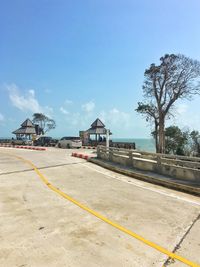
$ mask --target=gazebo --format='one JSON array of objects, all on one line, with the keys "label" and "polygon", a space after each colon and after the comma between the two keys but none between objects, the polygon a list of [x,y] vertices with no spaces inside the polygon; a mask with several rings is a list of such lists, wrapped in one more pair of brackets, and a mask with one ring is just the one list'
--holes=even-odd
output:
[{"label": "gazebo", "polygon": [[12,132],[12,133],[16,135],[16,138],[21,137],[28,137],[30,140],[32,136],[37,134],[36,133],[35,126],[30,119],[27,119],[22,123],[20,128]]},{"label": "gazebo", "polygon": [[[83,142],[84,144],[97,145],[101,143],[105,143],[106,142],[107,128],[106,130],[105,126],[102,121],[98,118],[91,124],[91,128],[90,128],[86,131],[82,132],[83,140]],[[110,135],[113,133],[109,133]]]}]

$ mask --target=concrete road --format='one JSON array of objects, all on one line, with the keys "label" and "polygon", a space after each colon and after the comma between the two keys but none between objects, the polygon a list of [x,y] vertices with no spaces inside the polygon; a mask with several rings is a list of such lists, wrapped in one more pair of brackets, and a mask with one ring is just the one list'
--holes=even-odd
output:
[{"label": "concrete road", "polygon": [[[155,266],[162,267],[168,257],[163,254],[118,230],[83,210],[54,192],[47,187],[29,165],[13,156],[18,155],[33,162],[44,176],[55,186],[88,207],[153,242],[171,251],[177,248],[175,253],[194,262],[200,264],[200,222],[199,218],[200,210],[200,199],[196,197],[133,179],[129,177],[112,172],[81,159],[71,157],[72,150],[65,150],[53,148],[49,148],[45,151],[36,151],[8,148],[0,148],[0,266],[9,267],[38,267],[42,266],[55,267],[97,267],[111,266],[120,267],[142,267]],[[188,266],[177,261],[166,265],[175,266]],[[91,153],[91,150],[84,150],[85,153]]]}]

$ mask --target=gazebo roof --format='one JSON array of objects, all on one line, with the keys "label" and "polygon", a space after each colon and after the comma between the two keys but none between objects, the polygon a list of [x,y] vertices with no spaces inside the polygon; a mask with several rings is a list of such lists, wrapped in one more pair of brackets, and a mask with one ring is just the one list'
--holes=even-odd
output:
[{"label": "gazebo roof", "polygon": [[26,119],[21,125],[23,127],[35,127],[31,120],[30,119]]},{"label": "gazebo roof", "polygon": [[[91,128],[89,128],[86,132],[90,135],[105,135],[107,134],[107,130],[106,130],[105,126],[99,118],[98,118],[91,124]],[[110,131],[110,135],[112,134]]]},{"label": "gazebo roof", "polygon": [[35,128],[33,127],[26,127],[28,128],[24,127],[22,127],[12,132],[14,134],[36,134]]},{"label": "gazebo roof", "polygon": [[36,134],[35,126],[30,119],[27,119],[22,123],[20,128],[12,132],[12,133],[17,135],[18,134],[23,134],[21,135],[26,134],[24,135],[28,134],[26,135],[32,134]]},{"label": "gazebo roof", "polygon": [[91,124],[91,128],[99,128],[97,127],[101,128],[105,127],[105,126],[99,118],[98,118]]}]

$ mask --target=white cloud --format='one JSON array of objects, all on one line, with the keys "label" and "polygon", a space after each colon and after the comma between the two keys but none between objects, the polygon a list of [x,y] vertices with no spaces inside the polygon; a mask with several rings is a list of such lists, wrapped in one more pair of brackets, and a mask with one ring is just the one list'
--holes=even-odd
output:
[{"label": "white cloud", "polygon": [[19,88],[14,84],[10,85],[8,85],[7,88],[9,92],[9,97],[13,105],[14,106],[23,111],[30,110],[28,111],[37,112],[41,112],[41,108],[36,98],[35,99],[35,94],[34,90],[28,90],[27,94],[25,95],[21,95],[20,92]]},{"label": "white cloud", "polygon": [[4,121],[4,117],[2,113],[0,113],[0,122]]},{"label": "white cloud", "polygon": [[69,113],[66,109],[61,106],[60,109],[60,110],[63,114],[68,115]]},{"label": "white cloud", "polygon": [[107,112],[105,111],[101,111],[99,117],[106,125],[108,127],[122,127],[129,128],[131,124],[131,118],[130,114],[127,113],[119,110],[117,108],[113,108]]},{"label": "white cloud", "polygon": [[54,111],[52,107],[47,106],[43,106],[45,107],[42,107],[42,112],[46,115],[51,118],[53,114]]},{"label": "white cloud", "polygon": [[81,130],[86,130],[84,129],[88,128],[91,123],[92,122],[87,121],[87,117],[82,114],[82,113],[77,112],[68,113],[71,115],[65,117],[65,121],[67,122],[67,127],[70,129],[74,129],[75,126],[77,129],[77,131],[83,129]]},{"label": "white cloud", "polygon": [[29,90],[27,90],[25,94],[22,94],[20,90],[15,84],[11,84],[6,86],[9,93],[9,97],[13,106],[14,106],[20,110],[25,112],[28,111],[35,113],[39,112],[44,113],[49,116],[53,113],[53,109],[51,107],[47,106],[41,106],[35,96],[35,92],[33,89]]},{"label": "white cloud", "polygon": [[[59,108],[60,112],[66,115],[70,114],[71,113],[67,110],[68,109],[71,107],[68,107],[74,103],[70,100],[68,99],[66,99],[63,104],[60,108],[60,110]],[[67,107],[67,109],[65,108]]]},{"label": "white cloud", "polygon": [[[69,128],[72,128],[77,127],[77,129],[85,130],[89,128],[92,122],[98,117],[99,117],[106,126],[107,127],[114,131],[115,128],[117,132],[118,131],[121,131],[123,127],[123,129],[130,129],[132,125],[131,122],[131,115],[125,112],[121,111],[116,108],[114,108],[108,111],[103,110],[98,114],[95,115],[91,112],[85,112],[87,113],[79,112],[69,112],[70,116],[66,116],[65,119]],[[62,113],[66,112],[65,108],[63,111],[62,109]]]},{"label": "white cloud", "polygon": [[95,107],[95,103],[92,101],[90,101],[82,105],[82,109],[86,112],[89,113],[93,111]]},{"label": "white cloud", "polygon": [[200,131],[200,118],[199,107],[200,101],[199,103],[199,98],[196,98],[196,99],[190,102],[185,102],[179,103],[175,106],[174,111],[174,117],[167,121],[166,127],[170,126],[171,125],[176,125],[181,128],[184,129],[194,130],[193,129]]},{"label": "white cloud", "polygon": [[81,107],[82,111],[81,112],[80,108],[77,110],[70,109],[70,107],[65,108],[65,103],[59,108],[60,112],[64,115],[64,119],[67,124],[68,129],[71,129],[84,130],[88,129],[93,121],[98,117],[102,120],[103,123],[105,123],[106,127],[111,129],[111,131],[116,132],[120,132],[124,130],[129,131],[133,128],[132,119],[132,114],[127,113],[123,111],[122,111],[115,107],[109,110],[102,110],[102,111],[98,113],[94,112],[95,105],[94,101],[89,101],[89,102],[82,104]]}]

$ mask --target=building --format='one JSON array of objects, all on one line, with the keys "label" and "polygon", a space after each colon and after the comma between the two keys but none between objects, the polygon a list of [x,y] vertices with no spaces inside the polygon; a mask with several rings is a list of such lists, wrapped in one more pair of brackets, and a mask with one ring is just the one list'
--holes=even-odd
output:
[{"label": "building", "polygon": [[[80,131],[80,136],[82,140],[84,146],[85,145],[90,145],[95,146],[99,144],[105,144],[106,140],[107,130],[105,127],[105,126],[102,121],[98,118],[91,124],[91,126],[88,130],[84,131]],[[110,133],[109,133],[110,135],[112,134]]]},{"label": "building", "polygon": [[36,128],[35,126],[30,119],[27,119],[22,123],[20,128],[12,132],[12,133],[16,135],[16,138],[23,137],[27,137],[25,138],[32,139],[36,134]]}]

